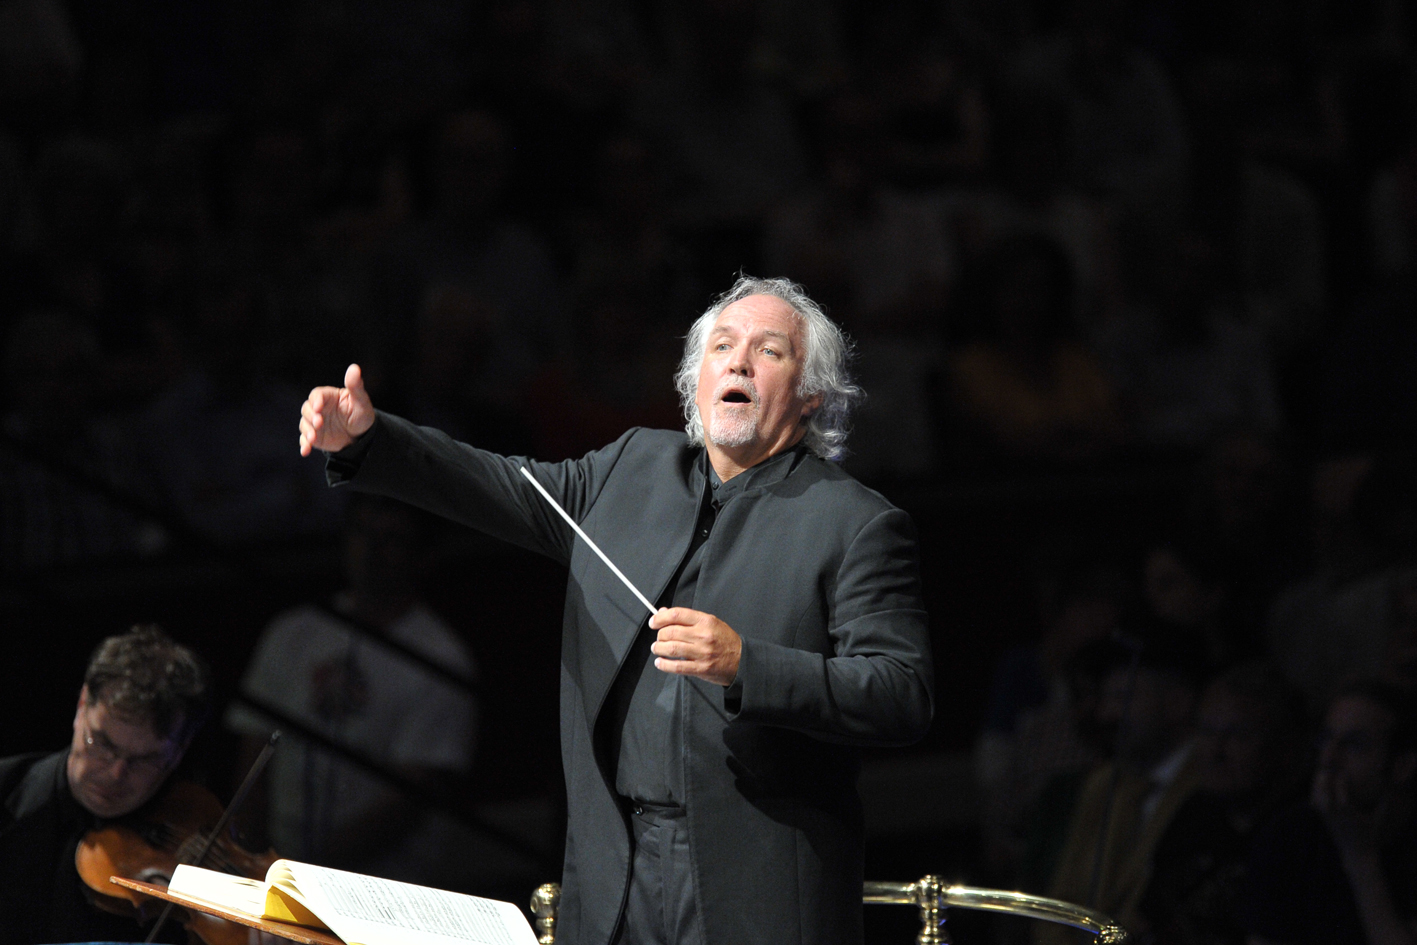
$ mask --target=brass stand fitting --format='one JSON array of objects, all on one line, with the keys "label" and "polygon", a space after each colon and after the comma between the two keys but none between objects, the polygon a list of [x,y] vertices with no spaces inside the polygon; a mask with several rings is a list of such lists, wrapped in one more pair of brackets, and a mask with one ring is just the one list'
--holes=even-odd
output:
[{"label": "brass stand fitting", "polygon": [[928,875],[912,884],[915,899],[920,911],[921,930],[916,939],[917,945],[949,945],[950,940],[946,926],[946,910],[942,902],[942,892],[945,886],[937,876]]},{"label": "brass stand fitting", "polygon": [[535,923],[537,928],[539,945],[554,945],[556,932],[557,915],[561,890],[559,884],[549,883],[538,887],[532,895],[530,902],[530,911],[537,917]]}]

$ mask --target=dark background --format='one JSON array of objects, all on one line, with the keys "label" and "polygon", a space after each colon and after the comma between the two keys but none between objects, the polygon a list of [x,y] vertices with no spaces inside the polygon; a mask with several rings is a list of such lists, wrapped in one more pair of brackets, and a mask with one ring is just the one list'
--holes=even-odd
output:
[{"label": "dark background", "polygon": [[[798,278],[858,340],[868,401],[847,467],[915,516],[936,646],[939,707],[919,757],[969,751],[997,657],[1040,632],[1039,586],[1068,559],[1112,561],[1139,595],[1141,554],[1161,535],[1194,534],[1226,564],[1233,636],[1262,652],[1266,607],[1282,587],[1316,571],[1338,530],[1366,549],[1369,571],[1411,551],[1402,488],[1364,521],[1352,515],[1352,497],[1372,468],[1402,468],[1414,435],[1412,264],[1417,243],[1413,11],[1401,0],[807,2],[788,0],[224,2],[8,0],[0,5],[0,323],[6,356],[0,464],[0,617],[6,648],[1,755],[64,744],[86,656],[102,636],[153,621],[207,655],[229,700],[261,628],[280,610],[339,589],[341,496],[323,491],[320,461],[296,456],[296,416],[305,391],[363,363],[376,403],[490,447],[553,459],[593,449],[630,425],[679,423],[669,378],[686,325],[741,271]],[[559,785],[554,696],[562,572],[534,557],[450,528],[440,532],[424,590],[483,666],[481,745],[471,791],[479,800],[556,795]],[[978,877],[971,829],[933,826],[921,836],[874,838],[869,875],[905,879],[933,868]],[[231,781],[229,737],[213,726],[197,750],[215,785]]]}]

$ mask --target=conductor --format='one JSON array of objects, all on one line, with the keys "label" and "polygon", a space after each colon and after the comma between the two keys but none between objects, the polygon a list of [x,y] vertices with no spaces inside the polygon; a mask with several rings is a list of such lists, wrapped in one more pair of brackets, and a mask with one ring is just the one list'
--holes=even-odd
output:
[{"label": "conductor", "polygon": [[[839,469],[850,410],[862,393],[847,374],[848,341],[800,287],[788,280],[742,277],[692,324],[675,382],[685,410],[687,432],[635,429],[577,461],[542,463],[491,454],[374,409],[356,365],[347,370],[343,387],[316,387],[301,409],[300,451],[325,450],[329,481],[398,498],[560,561],[569,568],[561,654],[560,722],[569,817],[558,937],[572,945],[859,943],[862,939],[862,814],[856,790],[859,746],[903,745],[923,737],[932,717],[932,664],[912,525],[907,515]],[[658,609],[651,615],[518,473],[523,464]]]}]

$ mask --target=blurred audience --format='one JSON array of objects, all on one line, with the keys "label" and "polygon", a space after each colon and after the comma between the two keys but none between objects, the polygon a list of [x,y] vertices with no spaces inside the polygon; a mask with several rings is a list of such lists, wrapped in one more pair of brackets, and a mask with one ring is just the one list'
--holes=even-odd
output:
[{"label": "blurred audience", "polygon": [[664,378],[673,374],[682,351],[681,343],[660,313],[655,312],[646,294],[635,287],[606,287],[587,295],[578,311],[578,332],[573,356],[551,365],[538,377],[528,403],[535,428],[536,455],[548,459],[562,459],[581,455],[604,446],[634,426],[673,429],[683,424],[682,407]]},{"label": "blurred audience", "polygon": [[1196,715],[1194,740],[1197,769],[1196,791],[1182,804],[1157,843],[1143,890],[1135,908],[1134,931],[1143,940],[1172,945],[1245,944],[1245,931],[1237,911],[1245,876],[1244,865],[1249,842],[1257,830],[1302,795],[1306,756],[1306,717],[1301,697],[1273,668],[1259,661],[1237,665],[1218,676],[1202,695]]},{"label": "blurred audience", "polygon": [[1191,647],[1212,673],[1260,653],[1262,646],[1256,625],[1240,625],[1232,608],[1234,592],[1232,585],[1235,568],[1222,548],[1207,533],[1191,531],[1170,534],[1151,543],[1143,555],[1141,580],[1144,602],[1150,617]]},{"label": "blurred audience", "polygon": [[913,190],[932,190],[970,182],[982,176],[988,168],[992,128],[984,81],[972,62],[944,37],[933,36],[907,17],[897,15],[894,28],[876,40],[868,61],[873,65],[868,71],[886,120],[881,158],[881,172],[896,186]]},{"label": "blurred audience", "polygon": [[1068,791],[1111,747],[1098,744],[1091,723],[1096,684],[1090,678],[1087,654],[1116,630],[1124,595],[1121,575],[1112,567],[1090,561],[1085,553],[1078,561],[1075,539],[1058,550],[1065,559],[1045,565],[1037,582],[1037,607],[1042,636],[1036,642],[1009,650],[998,663],[989,692],[982,729],[975,749],[976,775],[983,806],[981,820],[987,865],[1003,884],[1041,885],[1037,867],[1041,805]]},{"label": "blurred audience", "polygon": [[[421,884],[466,888],[468,830],[398,790],[358,762],[365,758],[450,801],[468,776],[474,751],[477,707],[469,690],[476,667],[460,636],[422,602],[418,583],[429,558],[432,525],[424,514],[390,500],[361,497],[349,508],[344,535],[345,587],[329,605],[304,605],[277,616],[260,637],[240,687],[243,697],[227,712],[226,725],[243,737],[244,772],[271,734],[284,723],[261,710],[278,712],[344,751],[331,751],[291,732],[269,765],[265,788],[243,816],[285,856]],[[443,670],[451,679],[421,664],[425,661]]]},{"label": "blurred audience", "polygon": [[1325,714],[1308,804],[1276,817],[1256,837],[1247,863],[1247,879],[1240,902],[1240,915],[1250,943],[1362,942],[1371,945],[1408,945],[1417,939],[1417,768],[1417,722],[1411,693],[1383,683],[1358,681],[1345,686],[1335,695]]},{"label": "blurred audience", "polygon": [[788,95],[755,60],[760,5],[754,0],[695,0],[660,7],[666,18],[665,53],[654,73],[640,86],[630,110],[630,121],[664,160],[672,220],[692,240],[706,267],[722,268],[724,272],[755,268],[757,246],[764,213],[803,182],[806,171],[805,147]]},{"label": "blurred audience", "polygon": [[967,340],[949,356],[947,416],[952,452],[981,448],[1017,461],[1067,463],[1098,460],[1120,441],[1121,417],[1114,389],[1097,358],[1077,337],[1073,317],[1072,273],[1067,257],[1055,242],[1044,237],[1019,236],[1004,239],[990,248],[974,276],[963,308],[967,322],[957,330]]},{"label": "blurred audience", "polygon": [[0,419],[0,569],[12,574],[155,553],[166,543],[166,533],[140,511],[154,502],[150,481],[133,447],[131,434],[99,412],[99,347],[92,331],[76,319],[58,312],[33,312],[14,324],[6,343],[4,364],[9,408]]},{"label": "blurred audience", "polygon": [[1067,255],[1073,278],[1072,309],[1078,330],[1091,340],[1118,304],[1119,288],[1114,215],[1105,201],[1082,190],[1070,181],[1066,159],[1069,129],[1066,108],[1053,91],[1014,92],[1003,100],[998,122],[993,181],[959,191],[955,199],[946,198],[946,209],[959,235],[964,258],[974,261],[1000,239],[1018,236],[1040,236],[1054,239]]},{"label": "blurred audience", "polygon": [[1314,711],[1327,704],[1337,686],[1351,676],[1367,676],[1381,673],[1390,639],[1399,639],[1403,619],[1396,605],[1405,599],[1400,589],[1406,586],[1413,549],[1417,544],[1417,481],[1411,456],[1387,454],[1381,457],[1363,456],[1332,460],[1319,465],[1314,473],[1312,509],[1314,560],[1312,572],[1281,590],[1274,599],[1267,618],[1267,642],[1278,666],[1305,695]]},{"label": "blurred audience", "polygon": [[1015,83],[1061,95],[1068,111],[1069,128],[1066,158],[1070,179],[1083,190],[1111,200],[1131,226],[1174,220],[1183,208],[1186,194],[1185,178],[1190,152],[1187,130],[1172,81],[1160,64],[1127,35],[1128,15],[1134,5],[1127,0],[1070,0],[1066,5],[1065,28],[1024,42],[1010,64]]},{"label": "blurred audience", "polygon": [[857,380],[873,393],[855,415],[850,470],[865,478],[919,478],[929,474],[936,460],[928,389],[942,355],[940,325],[953,271],[953,248],[932,204],[918,195],[886,184],[884,163],[886,159],[885,117],[877,101],[862,95],[846,95],[826,102],[820,133],[825,180],[787,199],[768,218],[763,257],[769,271],[790,272],[807,284],[853,334],[858,342]]},{"label": "blurred audience", "polygon": [[[1417,684],[1417,384],[1417,145],[1417,7],[1407,2],[1024,0],[891,5],[797,0],[557,0],[279,5],[161,12],[149,5],[0,0],[0,328],[7,369],[0,415],[0,566],[7,577],[186,556],[206,540],[262,551],[293,540],[334,545],[344,500],[290,444],[297,393],[357,362],[394,409],[487,447],[557,459],[601,445],[628,426],[682,423],[668,381],[678,337],[729,273],[741,269],[800,279],[851,331],[866,392],[847,471],[955,524],[982,508],[1006,561],[1035,539],[1022,518],[1090,537],[1041,580],[1034,640],[1000,659],[977,748],[985,871],[1000,882],[1064,895],[1117,911],[1145,941],[1411,940],[1410,865],[1366,830],[1410,844],[1398,711],[1349,678]],[[321,720],[354,726],[376,644],[356,643],[344,619],[302,609],[270,629],[317,627]],[[1313,804],[1285,821],[1298,720],[1275,672],[1329,719]],[[385,629],[413,621],[464,670],[466,655],[412,592],[384,590],[389,607],[340,603],[349,619]],[[1007,566],[963,572],[988,624],[1011,609]],[[363,509],[355,529],[400,533],[399,515]],[[1003,644],[983,642],[957,665],[985,666]],[[1119,626],[1143,644],[1135,680]],[[1276,918],[1328,910],[1303,928]],[[1138,563],[1121,576],[1095,559]]]},{"label": "blurred audience", "polygon": [[602,292],[633,291],[653,300],[664,309],[655,316],[687,323],[699,313],[699,303],[705,292],[697,277],[693,257],[682,234],[672,224],[666,202],[664,171],[644,139],[627,133],[606,140],[597,154],[591,206],[571,216],[564,227],[570,262],[572,290],[581,301]]},{"label": "blurred audience", "polygon": [[1303,539],[1302,504],[1291,457],[1274,435],[1241,426],[1218,433],[1209,445],[1196,470],[1191,493],[1180,516],[1188,532],[1207,537],[1228,564],[1227,577],[1231,594],[1230,611],[1235,625],[1253,630],[1262,626],[1267,606],[1280,588],[1296,577],[1309,562]]},{"label": "blurred audience", "polygon": [[[1050,896],[1096,908],[1132,929],[1137,925],[1138,904],[1145,889],[1156,848],[1179,811],[1197,789],[1200,768],[1193,739],[1193,721],[1205,671],[1189,644],[1158,631],[1143,638],[1127,639],[1105,675],[1096,718],[1114,734],[1113,757],[1090,774],[1080,790],[1065,843],[1047,890]],[[1038,930],[1038,942],[1065,941],[1060,928],[1045,925]]]},{"label": "blurred audience", "polygon": [[493,333],[501,319],[496,310],[470,287],[453,282],[430,286],[418,316],[406,409],[410,420],[440,429],[456,439],[505,453],[528,453],[533,440],[530,413],[522,401],[521,390],[497,383],[499,374],[490,362],[494,355]]},{"label": "blurred audience", "polygon": [[1223,248],[1196,231],[1133,241],[1129,251],[1126,297],[1122,310],[1104,326],[1097,342],[1119,394],[1132,436],[1139,447],[1160,451],[1197,451],[1225,430],[1241,426],[1265,433],[1275,432],[1283,422],[1271,358],[1262,334],[1240,318],[1233,267]]},{"label": "blurred audience", "polygon": [[1401,564],[1395,573],[1392,588],[1391,617],[1388,637],[1381,674],[1386,679],[1394,684],[1411,689],[1417,689],[1417,561],[1409,559]]},{"label": "blurred audience", "polygon": [[1347,315],[1333,330],[1315,371],[1315,433],[1323,447],[1333,451],[1356,451],[1413,447],[1413,430],[1417,430],[1417,388],[1410,383],[1410,365],[1417,361],[1417,321],[1410,317],[1417,303],[1417,277],[1408,272],[1368,287],[1354,301]]},{"label": "blurred audience", "polygon": [[400,378],[409,377],[410,332],[431,288],[454,282],[475,294],[487,307],[484,369],[475,380],[483,395],[495,390],[503,399],[521,396],[540,367],[566,350],[570,335],[564,285],[544,240],[533,228],[517,219],[517,212],[504,201],[516,151],[504,125],[496,116],[484,111],[463,111],[447,117],[434,138],[429,169],[432,206],[427,217],[414,223],[394,240],[387,258],[388,271],[383,274],[383,301],[394,330],[388,340],[395,350],[390,355]]},{"label": "blurred audience", "polygon": [[1412,275],[1417,269],[1417,187],[1417,138],[1409,141],[1395,161],[1377,173],[1371,183],[1365,207],[1372,248],[1372,263],[1375,274],[1386,279]]}]

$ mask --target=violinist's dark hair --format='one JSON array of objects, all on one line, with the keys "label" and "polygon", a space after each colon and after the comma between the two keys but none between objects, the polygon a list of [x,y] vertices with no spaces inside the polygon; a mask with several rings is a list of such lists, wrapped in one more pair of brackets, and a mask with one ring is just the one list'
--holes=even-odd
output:
[{"label": "violinist's dark hair", "polygon": [[212,710],[211,673],[205,661],[190,649],[177,643],[155,625],[138,625],[128,632],[104,639],[95,650],[87,667],[84,683],[91,701],[101,703],[120,715],[149,723],[157,734],[165,738],[175,737],[186,744],[206,720]]}]

